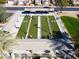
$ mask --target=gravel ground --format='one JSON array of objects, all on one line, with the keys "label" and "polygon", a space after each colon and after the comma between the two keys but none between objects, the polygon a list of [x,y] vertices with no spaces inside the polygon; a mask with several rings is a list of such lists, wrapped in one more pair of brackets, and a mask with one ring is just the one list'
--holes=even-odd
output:
[{"label": "gravel ground", "polygon": [[79,14],[79,11],[74,11],[76,12],[72,11],[65,11],[61,13],[59,13],[59,16],[69,16],[76,17],[77,19],[77,15]]}]

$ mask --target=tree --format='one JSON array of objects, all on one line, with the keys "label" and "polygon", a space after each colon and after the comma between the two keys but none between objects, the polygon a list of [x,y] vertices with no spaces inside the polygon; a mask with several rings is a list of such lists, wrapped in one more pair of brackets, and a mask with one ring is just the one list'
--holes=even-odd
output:
[{"label": "tree", "polygon": [[50,3],[53,4],[53,2],[54,1],[50,0]]},{"label": "tree", "polygon": [[64,6],[64,3],[63,5],[62,0],[55,0],[56,4],[54,5],[59,6],[59,9],[61,13]]},{"label": "tree", "polygon": [[6,0],[0,0],[0,4],[2,4],[6,2]]},{"label": "tree", "polygon": [[70,6],[74,6],[73,2],[74,1],[70,0],[68,1]]},{"label": "tree", "polygon": [[36,6],[37,5],[38,5],[35,0],[33,0],[32,3],[33,4]]},{"label": "tree", "polygon": [[0,54],[4,57],[2,58],[6,59],[5,52],[7,52],[11,46],[15,44],[14,42],[16,41],[13,39],[12,40],[11,34],[7,33],[5,33],[2,31],[0,31]]},{"label": "tree", "polygon": [[6,21],[7,17],[6,9],[4,7],[0,6],[0,23],[3,22],[4,23]]},{"label": "tree", "polygon": [[49,50],[45,50],[44,52],[46,53],[42,54],[42,57],[47,57],[49,59],[53,58],[52,57],[52,55],[51,55]]},{"label": "tree", "polygon": [[33,0],[32,3],[32,4],[36,4],[35,0]]}]

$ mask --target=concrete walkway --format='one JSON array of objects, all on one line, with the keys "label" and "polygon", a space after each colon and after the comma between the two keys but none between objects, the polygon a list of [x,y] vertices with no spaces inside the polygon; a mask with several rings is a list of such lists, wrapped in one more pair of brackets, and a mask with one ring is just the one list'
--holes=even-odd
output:
[{"label": "concrete walkway", "polygon": [[49,17],[47,15],[47,20],[50,33],[52,33],[50,22]]},{"label": "concrete walkway", "polygon": [[14,15],[10,17],[8,22],[4,25],[3,30],[6,31],[10,32],[14,38],[15,38],[18,32],[22,22],[24,18],[24,15],[21,14],[21,11],[17,11],[13,14]]},{"label": "concrete walkway", "polygon": [[26,37],[27,40],[29,32],[29,31],[32,19],[32,17],[31,15],[30,20],[28,26]]},{"label": "concrete walkway", "polygon": [[[59,27],[60,30],[65,41],[68,41],[69,38],[72,38],[70,36],[62,21],[61,21],[61,18],[58,16],[56,12],[54,13],[54,16],[57,23]],[[67,33],[67,34],[66,34]],[[68,34],[68,35],[67,34]]]},{"label": "concrete walkway", "polygon": [[[39,38],[37,41],[35,38],[34,40],[27,40],[27,39],[22,40],[20,42],[18,42],[18,45],[12,46],[12,48],[10,48],[11,50],[15,51],[15,53],[21,53],[25,51],[29,51],[29,50],[32,50],[32,53],[38,53],[38,54],[44,53],[45,50],[50,50],[53,56],[55,56],[54,52],[53,52],[52,48],[53,46],[51,47],[52,44],[50,40],[46,40],[46,39],[40,40]],[[16,51],[15,51],[16,50]],[[18,51],[18,52],[17,52]]]},{"label": "concrete walkway", "polygon": [[38,30],[37,35],[37,39],[41,39],[41,16],[38,16]]}]

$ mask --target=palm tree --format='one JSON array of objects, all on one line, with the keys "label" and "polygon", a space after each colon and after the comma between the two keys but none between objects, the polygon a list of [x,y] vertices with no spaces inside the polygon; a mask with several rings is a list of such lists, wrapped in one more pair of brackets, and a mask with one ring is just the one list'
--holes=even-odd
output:
[{"label": "palm tree", "polygon": [[4,33],[3,31],[0,31],[0,54],[4,57],[2,58],[7,59],[5,55],[5,51],[6,53],[12,45],[13,45],[15,40],[10,37],[12,36],[8,33]]}]

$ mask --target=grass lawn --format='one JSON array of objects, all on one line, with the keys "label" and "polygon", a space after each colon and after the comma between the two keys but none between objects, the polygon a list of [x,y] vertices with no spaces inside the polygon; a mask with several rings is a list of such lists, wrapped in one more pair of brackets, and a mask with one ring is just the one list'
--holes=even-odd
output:
[{"label": "grass lawn", "polygon": [[22,23],[17,35],[17,37],[21,38],[24,37],[25,39],[25,37],[27,33],[26,34],[28,26],[30,18],[30,16],[25,16],[25,17]]},{"label": "grass lawn", "polygon": [[42,37],[47,38],[47,37],[49,34],[49,29],[47,20],[47,16],[41,16],[41,28],[42,32],[40,33],[42,33]]},{"label": "grass lawn", "polygon": [[62,16],[61,18],[64,23],[65,26],[72,37],[72,39],[76,42],[74,43],[79,44],[79,19],[72,17],[66,16]]},{"label": "grass lawn", "polygon": [[58,39],[62,38],[62,35],[58,26],[56,21],[55,20],[54,16],[47,16],[49,17],[49,21],[51,26],[52,33],[54,38]]},{"label": "grass lawn", "polygon": [[55,20],[54,16],[47,16],[49,17],[49,21],[50,21],[52,31],[60,31],[58,26]]},{"label": "grass lawn", "polygon": [[0,55],[0,59],[3,59],[2,55],[1,57]]},{"label": "grass lawn", "polygon": [[38,20],[38,16],[32,16],[31,27],[30,25],[29,34],[28,36],[33,36],[31,38],[35,39],[36,37],[37,39],[37,30]]}]

